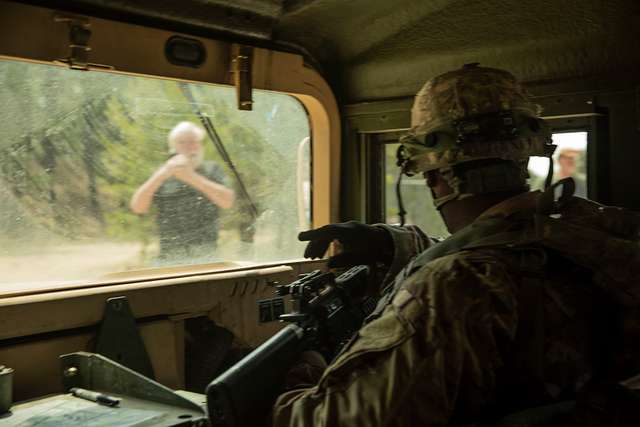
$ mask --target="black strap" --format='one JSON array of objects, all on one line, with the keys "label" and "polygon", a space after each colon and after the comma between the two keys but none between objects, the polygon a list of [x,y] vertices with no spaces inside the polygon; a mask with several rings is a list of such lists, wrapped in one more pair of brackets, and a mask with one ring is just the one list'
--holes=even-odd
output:
[{"label": "black strap", "polygon": [[405,210],[401,193],[401,183],[403,174],[407,173],[406,167],[408,158],[405,148],[401,142],[396,152],[396,164],[399,168],[399,172],[395,187],[397,200],[399,211],[400,222],[400,226],[404,226],[406,221],[406,210]]},{"label": "black strap", "polygon": [[186,83],[181,83],[180,87],[183,93],[191,105],[195,113],[198,117],[222,159],[232,172],[238,184],[240,191],[247,202],[254,220],[258,218],[259,214],[258,209],[250,196],[242,179],[239,173],[227,151],[213,124],[208,116],[205,116],[199,108],[189,87]]},{"label": "black strap", "polygon": [[[537,213],[543,215],[548,215],[558,213],[563,206],[571,199],[575,191],[575,181],[570,176],[555,183],[546,189],[538,199],[537,209]],[[561,187],[561,195],[556,199],[555,191],[557,187]]]},{"label": "black strap", "polygon": [[399,211],[398,213],[400,218],[400,226],[404,226],[406,221],[406,210],[405,210],[401,193],[401,183],[402,177],[404,173],[404,168],[401,168],[396,182],[396,194]]}]

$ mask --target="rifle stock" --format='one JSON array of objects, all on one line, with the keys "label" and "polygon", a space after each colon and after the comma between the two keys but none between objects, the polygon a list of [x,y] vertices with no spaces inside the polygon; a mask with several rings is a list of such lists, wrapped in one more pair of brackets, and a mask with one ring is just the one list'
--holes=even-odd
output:
[{"label": "rifle stock", "polygon": [[264,424],[278,394],[282,389],[282,382],[287,371],[300,355],[304,338],[304,329],[295,324],[289,324],[280,331],[210,383],[206,390],[208,411],[213,426],[233,427],[258,426]]},{"label": "rifle stock", "polygon": [[284,378],[289,369],[299,357],[302,351],[312,349],[320,352],[328,360],[332,360],[360,327],[375,305],[374,299],[363,297],[370,275],[370,267],[362,265],[352,268],[335,279],[333,273],[316,270],[287,285],[278,285],[276,291],[277,295],[291,297],[295,307],[294,312],[278,316],[280,320],[292,322],[248,355],[210,383],[206,391],[209,416],[213,427],[244,427],[264,425],[268,420],[271,409],[278,395],[283,389]]}]

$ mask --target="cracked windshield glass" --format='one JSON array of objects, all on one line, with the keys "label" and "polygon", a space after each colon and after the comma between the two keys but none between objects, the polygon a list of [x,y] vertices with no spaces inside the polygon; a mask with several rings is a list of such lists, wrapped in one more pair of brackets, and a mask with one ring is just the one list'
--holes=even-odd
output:
[{"label": "cracked windshield glass", "polygon": [[81,72],[53,66],[0,60],[0,93],[4,104],[0,134],[0,290],[23,289],[29,284],[40,285],[111,279],[129,275],[168,271],[189,271],[198,268],[231,268],[300,257],[303,247],[295,235],[310,226],[310,164],[309,121],[304,107],[290,95],[254,90],[254,111],[238,111],[234,88],[94,72]]}]

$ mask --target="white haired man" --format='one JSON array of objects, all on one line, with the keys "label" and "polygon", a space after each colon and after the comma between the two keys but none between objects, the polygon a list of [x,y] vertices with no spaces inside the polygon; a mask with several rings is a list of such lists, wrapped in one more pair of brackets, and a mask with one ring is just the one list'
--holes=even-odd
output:
[{"label": "white haired man", "polygon": [[218,228],[219,208],[226,209],[233,205],[235,197],[234,191],[226,186],[224,172],[217,163],[204,160],[204,152],[202,142],[205,136],[204,130],[190,122],[180,122],[171,131],[168,136],[169,149],[172,157],[152,174],[135,192],[130,203],[131,210],[139,215],[148,213],[153,203],[157,208],[157,223],[160,236],[160,251],[159,258],[161,262],[205,262],[213,259],[218,237]]},{"label": "white haired man", "polygon": [[584,151],[574,148],[566,147],[559,150],[557,161],[559,168],[555,177],[554,176],[554,181],[570,177],[574,180],[576,187],[574,195],[585,198],[587,197],[587,188],[585,176],[579,172],[578,164],[581,158],[584,154]]}]

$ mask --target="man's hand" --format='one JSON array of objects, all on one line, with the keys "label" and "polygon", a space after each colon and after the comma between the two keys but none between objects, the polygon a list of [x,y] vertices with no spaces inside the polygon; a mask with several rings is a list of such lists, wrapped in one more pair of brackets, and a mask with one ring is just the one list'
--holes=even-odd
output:
[{"label": "man's hand", "polygon": [[301,241],[309,241],[304,254],[305,258],[320,258],[325,254],[331,242],[336,239],[342,246],[342,252],[329,258],[328,264],[329,268],[346,267],[363,264],[373,264],[377,262],[390,263],[393,257],[394,248],[391,236],[385,229],[360,223],[356,221],[350,221],[345,223],[329,224],[317,229],[301,232],[297,238]]},{"label": "man's hand", "polygon": [[174,176],[179,179],[183,180],[187,177],[194,172],[193,166],[191,160],[186,156],[182,154],[178,154],[170,158],[161,168],[163,175],[167,177]]},{"label": "man's hand", "polygon": [[189,175],[194,175],[192,163],[187,156],[179,154],[172,157],[155,171],[151,177],[142,185],[135,192],[130,202],[130,207],[133,212],[137,214],[146,214],[149,210],[155,193],[166,180],[173,176],[182,180]]}]

